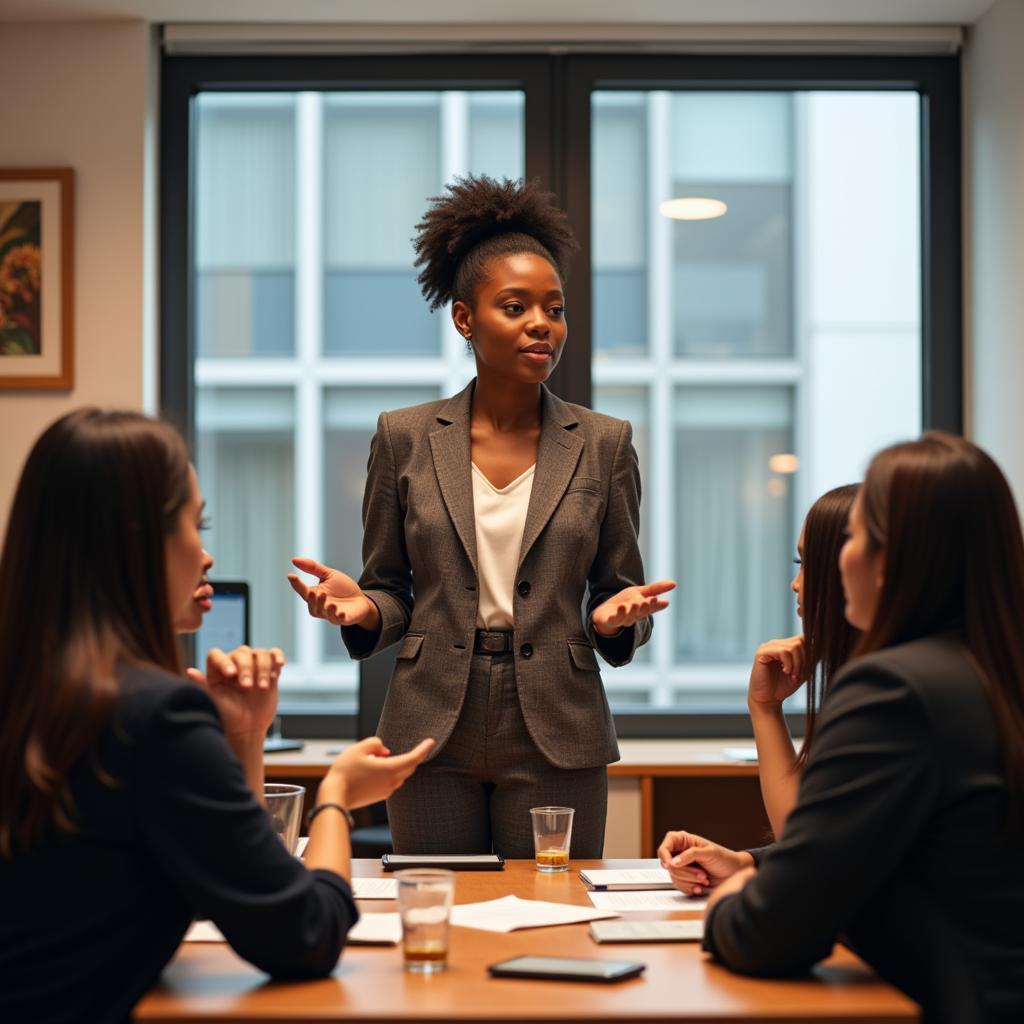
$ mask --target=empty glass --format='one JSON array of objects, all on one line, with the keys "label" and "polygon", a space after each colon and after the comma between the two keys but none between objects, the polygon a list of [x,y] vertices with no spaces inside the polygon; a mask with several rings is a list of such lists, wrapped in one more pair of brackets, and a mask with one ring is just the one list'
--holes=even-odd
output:
[{"label": "empty glass", "polygon": [[398,906],[403,928],[403,948],[405,969],[410,972],[428,974],[444,971],[447,967],[448,949],[449,917],[454,895],[455,876],[452,871],[437,869],[411,869],[397,872],[395,876],[398,882]]},{"label": "empty glass", "polygon": [[568,871],[569,857],[574,808],[551,806],[544,806],[530,809],[535,846],[536,866],[537,871],[548,873]]},{"label": "empty glass", "polygon": [[269,783],[264,785],[264,800],[274,828],[288,852],[294,855],[297,848],[306,788],[301,786]]}]

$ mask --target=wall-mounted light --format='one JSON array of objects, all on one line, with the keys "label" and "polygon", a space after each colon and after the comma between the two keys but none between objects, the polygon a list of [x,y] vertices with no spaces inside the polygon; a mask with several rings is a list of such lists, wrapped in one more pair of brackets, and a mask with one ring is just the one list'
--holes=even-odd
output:
[{"label": "wall-mounted light", "polygon": [[799,458],[795,454],[787,453],[778,453],[771,456],[768,461],[768,465],[771,472],[781,474],[792,474],[797,472],[799,468]]},{"label": "wall-mounted light", "polygon": [[703,220],[714,219],[722,216],[726,213],[728,208],[726,203],[717,199],[706,197],[682,197],[663,201],[659,206],[659,213],[667,218],[679,220]]}]

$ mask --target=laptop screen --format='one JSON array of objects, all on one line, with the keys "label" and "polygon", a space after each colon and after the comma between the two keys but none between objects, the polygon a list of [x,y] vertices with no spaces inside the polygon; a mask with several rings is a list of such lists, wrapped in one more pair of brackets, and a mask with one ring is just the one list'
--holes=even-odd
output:
[{"label": "laptop screen", "polygon": [[205,614],[202,625],[196,635],[195,648],[195,663],[201,670],[205,669],[207,655],[209,650],[216,647],[226,652],[249,642],[248,627],[248,585],[244,583],[220,583],[211,581],[214,591],[211,610]]}]

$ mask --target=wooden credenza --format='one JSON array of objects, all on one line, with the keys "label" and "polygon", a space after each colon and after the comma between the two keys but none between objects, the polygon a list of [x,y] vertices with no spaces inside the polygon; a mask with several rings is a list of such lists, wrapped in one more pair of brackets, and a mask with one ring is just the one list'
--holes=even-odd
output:
[{"label": "wooden credenza", "polygon": [[[722,754],[725,747],[751,747],[750,739],[713,739],[705,740],[620,740],[621,760],[609,767],[609,812],[605,857],[651,857],[666,830],[683,828],[733,848],[760,846],[771,840],[770,826],[761,800],[756,764],[736,762]],[[307,785],[309,800],[334,757],[349,741],[309,740],[302,751],[265,755],[266,775],[268,781]]]}]

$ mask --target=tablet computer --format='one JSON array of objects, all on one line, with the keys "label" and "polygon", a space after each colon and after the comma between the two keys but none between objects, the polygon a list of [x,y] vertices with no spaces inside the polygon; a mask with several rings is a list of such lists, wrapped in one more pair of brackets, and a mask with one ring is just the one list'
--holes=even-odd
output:
[{"label": "tablet computer", "polygon": [[614,982],[638,976],[644,971],[646,965],[640,962],[597,959],[538,956],[522,956],[490,965],[488,970],[492,976],[501,977],[581,981]]}]

